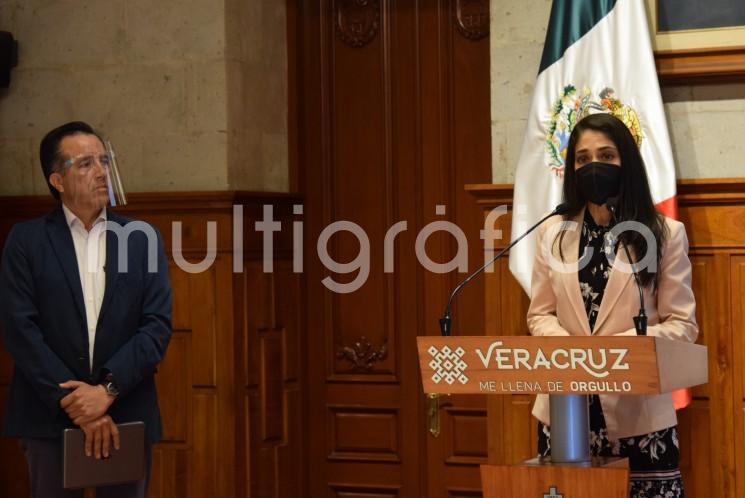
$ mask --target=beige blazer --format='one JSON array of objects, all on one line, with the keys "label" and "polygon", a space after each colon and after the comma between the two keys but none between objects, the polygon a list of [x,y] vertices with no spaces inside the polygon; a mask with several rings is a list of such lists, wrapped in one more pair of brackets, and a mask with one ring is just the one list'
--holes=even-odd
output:
[{"label": "beige blazer", "polygon": [[[536,336],[591,335],[589,324],[581,295],[577,271],[579,244],[584,210],[573,219],[575,230],[567,226],[562,246],[565,264],[562,268],[558,240],[553,241],[563,219],[559,216],[552,217],[540,227],[537,237],[537,251],[532,274],[531,301],[527,316],[527,322],[530,333]],[[665,217],[669,232],[660,263],[658,290],[654,293],[651,283],[644,289],[645,307],[648,318],[647,335],[694,342],[699,332],[695,317],[695,300],[691,285],[691,266],[688,256],[688,243],[684,224]],[[599,395],[609,436],[611,440],[654,432],[675,425],[677,420],[670,393],[661,395],[635,396]],[[607,283],[596,321],[593,335],[601,341],[603,336],[616,335],[636,335],[633,320],[639,309],[639,293],[632,274],[621,271],[619,261],[628,264],[624,249],[619,246],[614,265]],[[546,425],[550,425],[548,395],[538,395],[532,412],[534,416]],[[550,265],[550,254],[555,259]],[[635,259],[633,249],[628,248]]]}]

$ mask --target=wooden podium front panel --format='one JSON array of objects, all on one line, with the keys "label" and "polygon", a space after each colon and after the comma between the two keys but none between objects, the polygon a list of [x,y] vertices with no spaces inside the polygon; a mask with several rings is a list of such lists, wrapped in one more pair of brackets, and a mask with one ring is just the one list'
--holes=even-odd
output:
[{"label": "wooden podium front panel", "polygon": [[583,467],[574,465],[538,465],[536,459],[516,465],[482,465],[481,469],[483,492],[483,498],[628,498],[629,472],[627,459],[614,459],[607,461],[594,461],[592,466]]},{"label": "wooden podium front panel", "polygon": [[476,394],[609,394],[623,395],[658,394],[707,382],[707,347],[658,337],[617,336],[605,337],[601,341],[594,337],[582,336],[549,337],[475,336],[440,337],[417,337],[423,386],[425,393]]},{"label": "wooden podium front panel", "polygon": [[660,381],[657,369],[655,339],[651,337],[609,337],[599,341],[593,337],[509,337],[462,336],[458,337],[417,337],[424,392],[430,393],[547,394],[599,393],[620,394],[655,394],[660,392]]}]

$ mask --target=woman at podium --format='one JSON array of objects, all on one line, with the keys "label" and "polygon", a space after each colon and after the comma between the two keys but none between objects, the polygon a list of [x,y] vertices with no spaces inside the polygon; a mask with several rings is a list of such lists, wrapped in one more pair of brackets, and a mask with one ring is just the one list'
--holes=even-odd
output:
[{"label": "woman at podium", "polygon": [[[634,135],[622,121],[610,114],[597,113],[587,116],[577,123],[568,140],[562,199],[570,206],[568,214],[551,218],[539,229],[537,253],[532,276],[531,300],[527,318],[530,333],[536,336],[591,335],[602,341],[605,336],[645,334],[692,342],[698,335],[686,232],[683,224],[659,214],[655,208],[639,147],[644,137]],[[630,496],[635,497],[661,496],[682,497],[683,488],[679,466],[679,447],[676,415],[671,394],[648,396],[599,395],[589,397],[591,455],[628,457],[630,466]],[[532,413],[538,420],[538,452],[547,457],[551,452],[548,396],[539,394]],[[637,314],[642,300],[648,325]],[[621,223],[631,228],[620,233],[612,228]],[[640,263],[635,268],[628,263]]]}]

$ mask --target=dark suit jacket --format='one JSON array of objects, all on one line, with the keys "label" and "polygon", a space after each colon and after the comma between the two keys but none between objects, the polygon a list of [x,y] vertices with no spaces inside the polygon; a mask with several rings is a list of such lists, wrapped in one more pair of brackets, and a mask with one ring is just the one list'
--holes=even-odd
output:
[{"label": "dark suit jacket", "polygon": [[[92,371],[90,367],[87,328],[82,290],[72,237],[61,206],[47,216],[14,225],[8,237],[3,254],[0,281],[0,322],[6,347],[16,364],[10,388],[4,429],[7,436],[29,438],[57,438],[73,424],[58,403],[67,392],[57,385],[71,379],[97,384],[108,370],[114,375],[120,394],[108,412],[116,423],[140,420],[145,422],[148,442],[156,442],[162,433],[154,377],[156,366],[164,356],[171,333],[171,294],[167,263],[160,234],[153,229],[157,267],[154,273],[148,271],[148,240],[144,231],[134,230],[126,239],[107,229],[105,292],[97,324]],[[109,210],[107,214],[109,225],[113,222],[125,227],[150,226],[121,216]],[[120,262],[119,238],[126,241],[124,256]]]}]

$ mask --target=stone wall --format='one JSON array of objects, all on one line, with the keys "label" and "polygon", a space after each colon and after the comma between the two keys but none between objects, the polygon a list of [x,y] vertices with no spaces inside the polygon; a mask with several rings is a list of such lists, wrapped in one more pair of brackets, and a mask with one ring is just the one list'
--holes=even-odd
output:
[{"label": "stone wall", "polygon": [[[551,0],[491,0],[491,18],[492,158],[494,183],[513,183],[540,60],[551,6]],[[740,138],[745,130],[745,84],[726,84],[668,87],[663,87],[662,92],[672,144],[678,178],[700,178],[743,177],[745,170],[745,142]]]},{"label": "stone wall", "polygon": [[[266,77],[267,67],[245,66],[241,79],[235,80],[234,59],[263,60],[267,51],[252,39],[240,40],[244,33],[259,33],[263,17],[251,11],[235,17],[236,0],[165,0],[154,2],[143,0],[8,0],[0,3],[0,29],[12,32],[19,44],[19,65],[12,73],[11,88],[0,92],[0,195],[41,194],[48,192],[38,165],[38,143],[46,131],[62,123],[78,119],[86,121],[108,134],[117,150],[127,191],[173,191],[238,189],[287,190],[287,130],[276,123],[286,123],[287,107],[285,94],[272,100],[273,107],[264,106],[268,96],[250,82]],[[281,1],[262,0],[241,3],[268,10],[284,35],[284,7]],[[247,149],[243,146],[269,129],[266,150]],[[275,79],[286,80],[286,64],[278,63],[267,69]],[[237,124],[234,115],[244,116],[244,122]],[[272,90],[286,93],[286,87],[278,86]],[[282,45],[284,37],[269,40]],[[235,150],[243,150],[236,161]]]},{"label": "stone wall", "polygon": [[228,43],[226,48],[228,96],[228,126],[229,146],[228,151],[229,183],[233,189],[287,191],[289,183],[288,176],[288,124],[287,39],[285,2],[273,0],[226,0],[226,11]]}]

